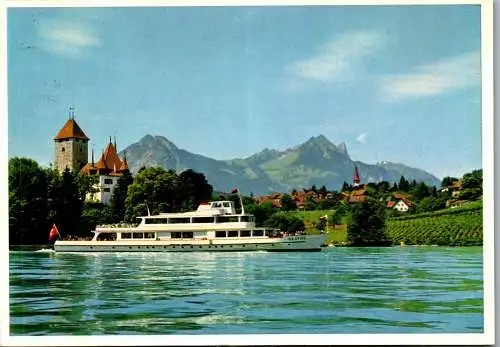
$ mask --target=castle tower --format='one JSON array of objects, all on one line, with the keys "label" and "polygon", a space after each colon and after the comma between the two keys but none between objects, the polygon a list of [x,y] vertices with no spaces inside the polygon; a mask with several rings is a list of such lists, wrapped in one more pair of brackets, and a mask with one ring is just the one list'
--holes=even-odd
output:
[{"label": "castle tower", "polygon": [[74,119],[74,113],[70,108],[70,117],[63,127],[61,129],[54,139],[55,143],[55,158],[54,169],[57,169],[61,173],[67,168],[73,171],[79,171],[88,161],[88,143],[89,139]]},{"label": "castle tower", "polygon": [[356,165],[355,166],[355,167],[353,179],[353,186],[355,187],[359,187],[360,179],[358,169]]}]

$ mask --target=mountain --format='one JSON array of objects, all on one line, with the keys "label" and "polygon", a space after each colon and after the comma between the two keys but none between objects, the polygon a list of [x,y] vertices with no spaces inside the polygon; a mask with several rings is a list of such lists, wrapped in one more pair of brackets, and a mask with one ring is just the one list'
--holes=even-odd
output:
[{"label": "mountain", "polygon": [[297,146],[282,151],[267,149],[245,158],[226,160],[217,160],[189,152],[179,148],[164,137],[147,135],[139,141],[126,148],[121,154],[126,153],[129,166],[132,172],[137,172],[142,166],[159,166],[180,171],[190,168],[205,175],[216,191],[228,191],[236,186],[244,193],[252,193],[259,195],[275,192],[288,192],[294,189],[308,188],[315,184],[318,188],[324,184],[327,188],[339,190],[344,181],[351,183],[354,167],[358,166],[362,183],[375,182],[385,180],[391,183],[398,182],[402,174],[408,180],[423,181],[428,184],[438,186],[440,182],[438,178],[420,169],[414,168],[401,164],[386,162],[374,164],[366,164],[358,161],[354,161],[349,157],[345,143],[335,145],[322,135],[316,136]]}]

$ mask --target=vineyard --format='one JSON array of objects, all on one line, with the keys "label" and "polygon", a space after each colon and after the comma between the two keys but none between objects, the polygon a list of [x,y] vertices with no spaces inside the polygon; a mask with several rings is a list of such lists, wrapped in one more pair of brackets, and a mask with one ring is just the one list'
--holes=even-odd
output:
[{"label": "vineyard", "polygon": [[473,205],[468,207],[444,210],[432,213],[425,213],[418,215],[411,215],[403,217],[390,219],[386,220],[386,231],[388,235],[392,240],[394,244],[399,244],[403,241],[405,244],[434,245],[461,246],[482,245],[483,241],[483,232],[482,205]]}]

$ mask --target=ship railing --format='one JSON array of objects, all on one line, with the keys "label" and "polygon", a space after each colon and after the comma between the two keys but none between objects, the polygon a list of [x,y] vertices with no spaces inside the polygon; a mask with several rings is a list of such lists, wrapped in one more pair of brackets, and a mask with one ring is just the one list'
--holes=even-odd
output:
[{"label": "ship railing", "polygon": [[138,226],[138,224],[126,223],[116,223],[112,224],[107,224],[97,225],[97,228],[134,228]]}]

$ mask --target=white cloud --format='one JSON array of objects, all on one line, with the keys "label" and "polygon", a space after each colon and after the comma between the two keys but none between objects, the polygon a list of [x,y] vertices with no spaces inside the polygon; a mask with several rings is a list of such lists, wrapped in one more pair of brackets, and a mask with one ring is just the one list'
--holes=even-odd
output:
[{"label": "white cloud", "polygon": [[99,46],[101,43],[100,39],[96,36],[91,27],[82,23],[76,23],[52,21],[48,21],[40,24],[38,31],[41,41],[40,45],[42,48],[50,53],[71,58],[80,58],[83,56],[84,50],[94,46]]},{"label": "white cloud", "polygon": [[286,71],[300,78],[322,82],[328,82],[342,80],[349,76],[362,66],[364,60],[374,56],[384,42],[384,38],[381,33],[370,31],[354,31],[345,33],[320,47],[317,54],[307,59],[295,62],[286,67]]},{"label": "white cloud", "polygon": [[366,141],[366,139],[368,135],[367,133],[363,133],[359,135],[356,139],[356,141],[364,144]]},{"label": "white cloud", "polygon": [[480,51],[474,51],[434,63],[421,66],[411,73],[390,76],[382,78],[382,96],[385,101],[397,101],[403,99],[426,97],[463,89],[473,86],[479,86],[481,82],[480,77]]}]

